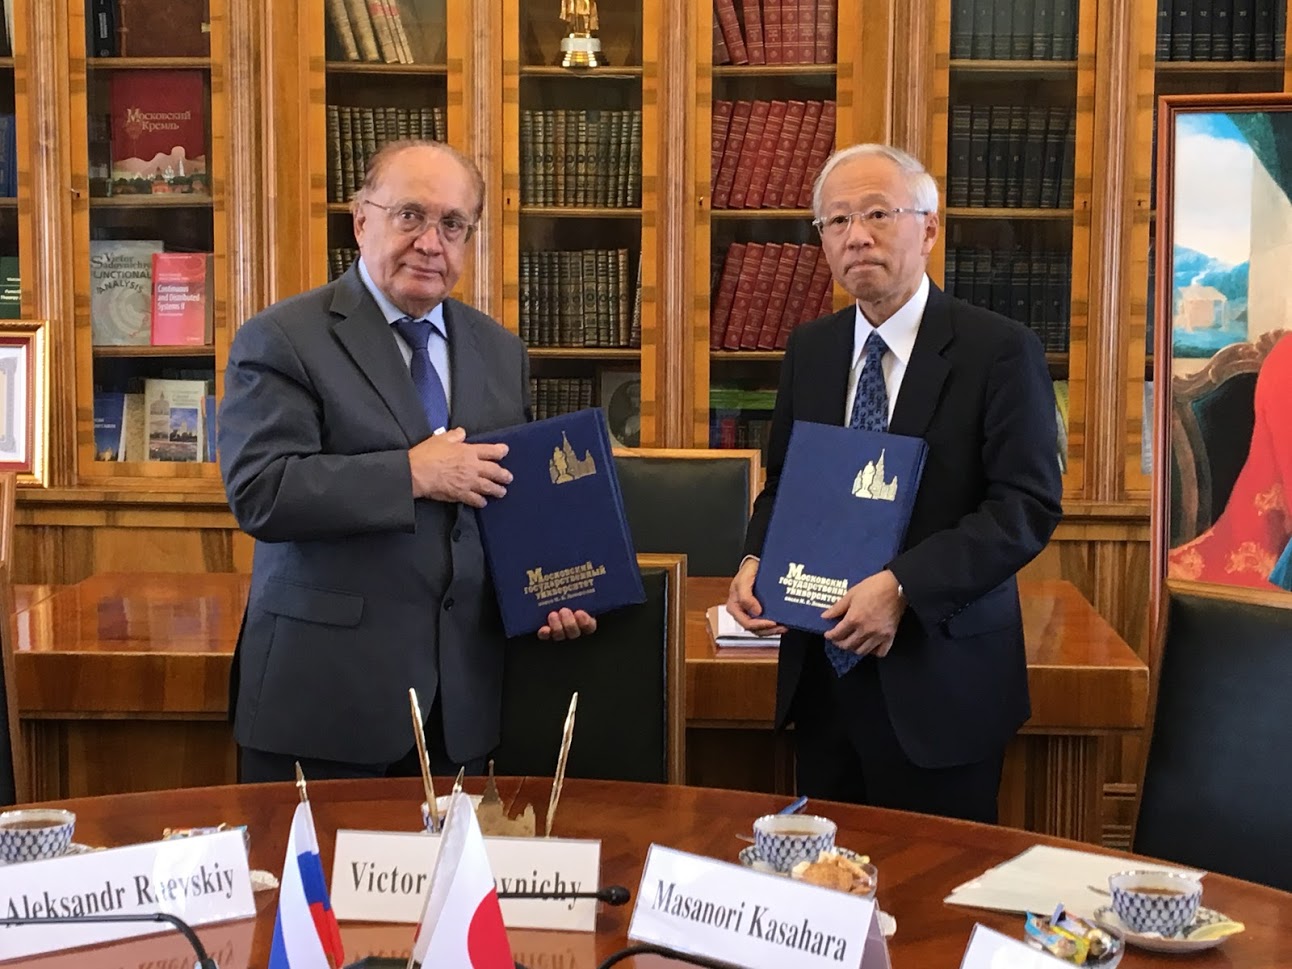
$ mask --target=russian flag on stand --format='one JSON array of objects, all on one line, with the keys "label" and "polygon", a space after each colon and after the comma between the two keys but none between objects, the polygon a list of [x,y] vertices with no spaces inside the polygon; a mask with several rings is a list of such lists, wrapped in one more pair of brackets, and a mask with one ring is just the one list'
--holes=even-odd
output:
[{"label": "russian flag on stand", "polygon": [[418,963],[431,969],[515,969],[483,837],[469,797],[459,791],[451,798],[423,915],[416,934],[409,966]]},{"label": "russian flag on stand", "polygon": [[280,886],[279,901],[268,965],[268,969],[335,969],[345,962],[337,920],[330,904],[309,802],[302,802],[297,806],[292,822]]}]

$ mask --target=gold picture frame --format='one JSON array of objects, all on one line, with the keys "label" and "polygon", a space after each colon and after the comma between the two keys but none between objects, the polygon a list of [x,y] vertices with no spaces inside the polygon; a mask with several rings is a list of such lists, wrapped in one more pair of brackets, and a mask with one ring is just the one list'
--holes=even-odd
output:
[{"label": "gold picture frame", "polygon": [[48,364],[46,350],[46,325],[44,321],[0,320],[0,471],[15,471],[20,484],[44,486],[47,474],[48,402]]}]

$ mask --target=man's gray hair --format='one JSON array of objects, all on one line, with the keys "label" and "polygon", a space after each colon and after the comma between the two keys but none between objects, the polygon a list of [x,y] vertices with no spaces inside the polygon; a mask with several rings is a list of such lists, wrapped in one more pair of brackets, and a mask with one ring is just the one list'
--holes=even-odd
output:
[{"label": "man's gray hair", "polygon": [[812,200],[813,215],[818,218],[822,217],[821,202],[822,187],[828,176],[839,164],[856,158],[876,156],[886,158],[897,166],[902,175],[916,208],[936,213],[939,207],[939,195],[936,182],[919,160],[901,149],[881,143],[862,143],[837,150],[827,159],[813,185]]}]

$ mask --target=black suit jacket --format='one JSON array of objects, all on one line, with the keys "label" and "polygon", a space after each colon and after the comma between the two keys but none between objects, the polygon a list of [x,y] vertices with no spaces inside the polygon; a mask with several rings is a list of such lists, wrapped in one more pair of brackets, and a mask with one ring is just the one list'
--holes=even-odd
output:
[{"label": "black suit jacket", "polygon": [[[888,565],[903,586],[908,604],[890,654],[876,662],[890,719],[905,753],[917,765],[933,768],[975,762],[998,752],[1030,714],[1016,573],[1044,547],[1061,516],[1054,396],[1041,344],[1023,325],[949,297],[933,284],[889,427],[892,433],[924,438],[929,450],[903,551]],[[771,428],[766,486],[755,505],[746,540],[746,553],[757,555],[762,548],[793,420],[842,425],[853,345],[856,309],[851,307],[798,328],[788,342]],[[793,630],[781,638],[776,719],[781,726],[789,719],[807,649],[823,649],[821,637]],[[845,697],[859,684],[856,669],[839,684]]]},{"label": "black suit jacket", "polygon": [[[499,741],[504,637],[473,510],[464,505],[413,499],[408,450],[432,432],[390,327],[353,267],[338,281],[271,306],[241,326],[231,348],[219,421],[219,456],[230,506],[241,528],[256,539],[252,584],[235,657],[230,704],[238,743],[260,750],[355,763],[392,763],[413,747],[407,691],[416,686],[425,710],[440,690],[447,752],[458,763],[486,755]],[[444,301],[452,379],[451,422],[472,434],[529,421],[528,357],[522,342],[488,317],[454,300]]]}]

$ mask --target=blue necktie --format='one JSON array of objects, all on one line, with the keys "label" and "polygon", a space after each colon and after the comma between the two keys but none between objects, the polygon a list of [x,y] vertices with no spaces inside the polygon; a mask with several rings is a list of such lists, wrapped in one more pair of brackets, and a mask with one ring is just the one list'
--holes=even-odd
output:
[{"label": "blue necktie", "polygon": [[[858,382],[849,423],[849,428],[886,432],[888,421],[888,397],[882,367],[882,359],[888,348],[877,332],[872,332],[867,339],[864,349],[865,356]],[[824,646],[827,657],[837,676],[842,677],[856,666],[863,657],[825,641]]]},{"label": "blue necktie", "polygon": [[428,344],[434,325],[427,320],[415,320],[409,317],[403,317],[392,324],[412,350],[410,373],[433,433],[442,429],[447,429],[449,417],[447,400],[442,382],[430,358]]}]

